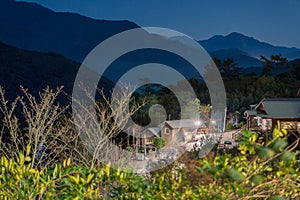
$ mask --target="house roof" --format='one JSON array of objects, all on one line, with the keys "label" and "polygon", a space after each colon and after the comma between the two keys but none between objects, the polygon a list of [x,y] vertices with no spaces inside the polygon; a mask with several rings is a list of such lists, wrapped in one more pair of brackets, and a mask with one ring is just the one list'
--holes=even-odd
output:
[{"label": "house roof", "polygon": [[257,111],[255,110],[246,110],[244,113],[245,116],[256,116],[257,115]]},{"label": "house roof", "polygon": [[[175,120],[165,121],[165,124],[167,124],[172,128],[174,129],[179,128],[193,128],[197,127],[196,122],[195,120],[191,119],[183,119],[181,120]],[[203,124],[199,126],[199,128],[201,127],[205,127],[205,125]]]},{"label": "house roof", "polygon": [[154,136],[159,137],[160,137],[161,133],[161,128],[159,127],[150,127],[146,129],[143,131],[142,130],[141,137],[144,138],[150,138]]},{"label": "house roof", "polygon": [[300,98],[265,98],[257,105],[255,109],[260,117],[265,118],[295,118],[300,119]]},{"label": "house roof", "polygon": [[157,136],[155,137],[160,137],[161,133],[161,128],[159,127],[151,127],[147,129],[152,133],[153,133],[153,135]]}]

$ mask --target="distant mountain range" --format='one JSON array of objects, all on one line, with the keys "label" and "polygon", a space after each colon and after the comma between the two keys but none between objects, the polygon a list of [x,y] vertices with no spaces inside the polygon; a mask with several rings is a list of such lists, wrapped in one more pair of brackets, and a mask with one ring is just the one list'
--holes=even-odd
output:
[{"label": "distant mountain range", "polygon": [[291,48],[276,46],[263,42],[257,40],[252,37],[249,37],[239,33],[234,32],[230,34],[225,36],[218,35],[214,36],[207,40],[198,41],[210,54],[213,57],[217,57],[221,59],[232,58],[238,63],[240,67],[248,67],[261,66],[262,64],[258,57],[262,56],[269,57],[273,54],[281,53],[284,58],[285,56],[288,60],[292,60],[300,58],[300,49],[295,48]]},{"label": "distant mountain range", "polygon": [[45,52],[56,52],[76,61],[81,62],[94,47],[102,41],[111,36],[123,31],[139,27],[139,26],[132,22],[124,20],[125,21],[117,21],[97,20],[80,15],[66,12],[55,12],[47,8],[41,6],[35,3],[21,2],[16,2],[13,0],[0,0],[0,41],[23,49],[34,50]]},{"label": "distant mountain range", "polygon": [[[139,27],[137,24],[129,21],[119,21],[97,20],[77,14],[62,12],[55,12],[47,8],[41,6],[35,3],[21,2],[17,2],[13,0],[0,0],[0,41],[18,48],[42,52],[56,52],[52,53],[40,54],[37,52],[20,53],[23,55],[28,54],[34,57],[33,59],[35,70],[40,69],[44,74],[56,76],[55,73],[58,69],[52,66],[58,66],[66,69],[60,72],[68,77],[68,71],[78,69],[80,63],[94,47],[107,38],[120,32]],[[233,58],[239,67],[244,68],[244,73],[261,70],[262,62],[258,59],[262,55],[269,57],[270,55],[280,53],[289,60],[293,60],[300,57],[300,49],[275,46],[238,33],[232,33],[225,36],[218,35],[198,42],[210,53],[211,57],[216,57],[222,60]],[[195,70],[191,69],[187,62],[179,58],[166,52],[149,50],[144,52],[136,51],[129,55],[124,56],[120,59],[113,63],[110,69],[104,74],[111,80],[115,81],[124,73],[129,70],[134,66],[148,62],[157,62],[172,66],[187,77],[198,77],[199,75]],[[26,64],[32,62],[29,60],[19,60],[17,54],[14,62],[12,57],[5,58],[2,54],[0,66],[1,70],[7,67],[6,72],[16,73],[20,79],[21,77],[20,73],[38,73],[20,67],[23,61],[26,67],[32,66]],[[0,82],[9,81],[3,74]],[[16,65],[12,64],[6,65],[1,62],[16,63]],[[72,72],[72,77],[75,78],[75,72]],[[20,52],[24,50],[19,49],[14,52]],[[73,60],[78,62],[72,62],[66,58]],[[35,79],[31,74],[29,78]],[[5,45],[1,43],[3,49]],[[10,52],[10,56],[15,55]],[[50,67],[48,63],[53,63]],[[47,74],[42,71],[47,70]],[[75,81],[70,79],[68,82]]]},{"label": "distant mountain range", "polygon": [[261,66],[263,65],[263,62],[257,58],[251,56],[247,53],[235,48],[230,48],[228,49],[223,49],[210,52],[209,52],[211,57],[215,57],[220,59],[224,61],[225,60],[229,58],[233,59],[238,65],[240,67],[245,68]]}]

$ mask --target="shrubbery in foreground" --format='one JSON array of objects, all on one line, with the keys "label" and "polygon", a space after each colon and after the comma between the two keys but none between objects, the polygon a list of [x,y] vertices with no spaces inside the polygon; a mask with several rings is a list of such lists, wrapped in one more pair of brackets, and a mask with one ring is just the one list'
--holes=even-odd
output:
[{"label": "shrubbery in foreground", "polygon": [[298,145],[298,140],[293,144],[289,146],[284,138],[286,131],[276,127],[273,133],[273,138],[268,145],[257,143],[258,135],[252,132],[244,131],[244,136],[240,145],[238,155],[233,157],[231,154],[220,155],[206,158],[199,160],[199,165],[196,167],[200,176],[198,183],[192,182],[187,179],[188,170],[179,171],[175,173],[170,170],[163,173],[153,173],[151,177],[146,178],[127,171],[114,170],[108,166],[104,166],[98,169],[93,168],[89,169],[81,166],[72,166],[71,159],[66,160],[61,164],[57,164],[52,167],[39,170],[31,167],[30,148],[28,145],[26,152],[19,154],[19,158],[15,161],[2,156],[0,165],[1,169],[0,184],[0,196],[10,199],[31,199],[35,198],[40,199],[105,199],[109,198],[114,199],[296,199],[300,197],[300,186],[299,163],[297,163],[297,152],[292,150]]},{"label": "shrubbery in foreground", "polygon": [[[211,152],[207,157],[200,159],[196,157],[188,156],[186,160],[181,158],[163,170],[157,171],[146,177],[139,176],[129,170],[124,171],[115,170],[98,162],[95,156],[90,155],[74,130],[75,125],[64,109],[54,103],[60,89],[54,93],[50,88],[39,94],[39,100],[23,89],[25,98],[19,97],[9,105],[6,100],[2,89],[0,86],[0,102],[1,132],[0,153],[1,157],[0,194],[0,199],[198,199],[300,199],[300,189],[299,156],[296,150],[299,146],[299,138],[289,145],[286,139],[288,133],[278,125],[274,130],[271,138],[267,144],[262,143],[257,133],[244,131],[238,149],[233,150],[232,154]],[[100,125],[106,125],[110,118],[106,118],[108,111],[106,104],[110,104],[108,98],[105,105],[97,106],[102,120]],[[20,104],[27,129],[23,129],[15,112]],[[45,146],[45,150],[41,151],[40,146]],[[185,168],[178,168],[183,163]],[[118,129],[112,129],[114,134]],[[187,155],[195,155],[194,152]],[[42,151],[42,155],[37,154]]]}]

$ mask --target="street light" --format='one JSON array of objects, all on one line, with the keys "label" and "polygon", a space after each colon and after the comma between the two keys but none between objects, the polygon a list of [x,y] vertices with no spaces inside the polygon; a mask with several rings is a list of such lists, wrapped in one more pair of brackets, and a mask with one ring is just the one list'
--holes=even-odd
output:
[{"label": "street light", "polygon": [[199,120],[198,120],[194,122],[195,124],[195,125],[199,126],[203,123]]}]

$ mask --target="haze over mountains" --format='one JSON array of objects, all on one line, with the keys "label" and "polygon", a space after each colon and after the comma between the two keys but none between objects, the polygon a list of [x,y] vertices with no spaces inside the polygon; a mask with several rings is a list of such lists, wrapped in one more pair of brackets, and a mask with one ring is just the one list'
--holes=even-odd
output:
[{"label": "haze over mountains", "polygon": [[241,67],[246,67],[261,66],[261,62],[259,59],[260,56],[270,57],[272,55],[280,53],[289,60],[293,60],[299,58],[300,58],[300,49],[275,46],[267,43],[263,42],[257,40],[252,37],[249,37],[239,33],[234,32],[230,34],[225,36],[218,35],[214,36],[207,40],[203,40],[198,42],[211,54],[212,57],[217,57],[221,59],[225,59],[229,57],[233,58],[239,65]]},{"label": "haze over mountains", "polygon": [[[46,52],[51,51],[61,54],[71,59],[81,62],[85,57],[95,46],[108,37],[125,30],[140,27],[136,24],[127,20],[119,21],[97,20],[77,14],[63,12],[55,12],[47,8],[41,6],[35,3],[21,2],[16,2],[13,0],[1,0],[0,13],[0,41],[24,49],[42,51]],[[269,57],[270,55],[280,53],[289,60],[292,60],[300,57],[300,49],[294,48],[279,47],[271,45],[267,43],[261,42],[253,38],[235,32],[226,36],[216,35],[207,40],[198,41],[213,57],[217,56],[221,58],[234,57],[241,67],[247,67],[260,64],[258,57],[262,55]]]},{"label": "haze over mountains", "polygon": [[[18,65],[32,66],[36,67],[39,66],[42,71],[47,68],[47,75],[52,76],[54,72],[61,68],[65,68],[64,75],[71,73],[74,80],[79,65],[91,50],[102,41],[111,36],[123,31],[139,27],[136,23],[125,20],[119,21],[97,20],[77,14],[62,12],[55,12],[49,9],[34,3],[22,2],[17,2],[13,0],[1,0],[0,5],[0,41],[18,48],[43,52],[53,52],[63,55],[51,54],[40,54],[37,52],[28,52],[5,45],[1,43],[0,46],[1,53],[10,51],[7,59],[4,53],[1,58],[0,68],[2,74],[1,81],[8,80],[5,74],[14,72],[19,79],[22,73],[35,73],[31,71],[27,71],[17,72],[22,69],[16,65],[17,61],[14,61],[13,55],[18,59],[17,54],[21,54],[23,58],[29,55],[36,58],[24,60],[21,59]],[[300,57],[300,49],[275,46],[238,33],[232,33],[226,36],[216,35],[207,40],[198,41],[210,54],[213,57],[217,57],[222,60],[229,58],[233,58],[238,65],[246,70],[255,67],[261,67],[263,63],[259,60],[259,56],[263,55],[268,58],[270,55],[280,53],[289,60],[293,60]],[[108,78],[114,81],[124,73],[134,66],[148,62],[152,62],[156,61],[173,67],[182,73],[187,77],[191,77],[195,76],[195,71],[183,60],[172,55],[160,51],[156,52],[152,51],[144,52],[136,51],[131,55],[117,61],[113,64],[111,69],[106,74]],[[59,81],[57,82],[67,85],[73,80],[66,78],[65,82]],[[17,69],[4,69],[5,67]],[[59,80],[57,78],[49,81]],[[40,55],[41,59],[37,59]],[[73,62],[69,60],[78,61]]]}]

